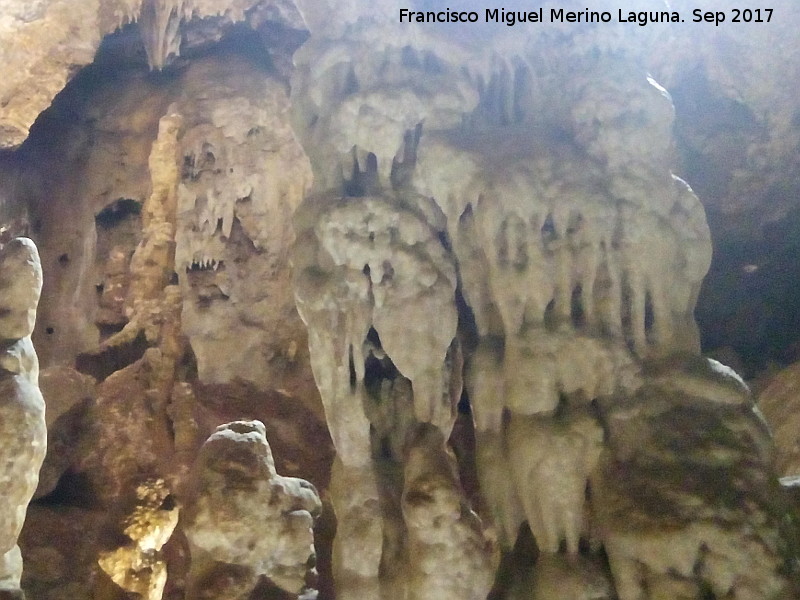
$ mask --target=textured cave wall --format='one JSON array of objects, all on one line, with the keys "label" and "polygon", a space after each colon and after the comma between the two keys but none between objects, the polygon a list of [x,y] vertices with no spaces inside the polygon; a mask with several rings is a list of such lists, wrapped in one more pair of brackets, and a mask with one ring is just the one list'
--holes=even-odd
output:
[{"label": "textured cave wall", "polygon": [[[740,350],[703,317],[730,299],[714,277],[748,266],[720,240],[761,235],[745,226],[743,194],[760,195],[759,223],[788,223],[792,202],[772,204],[767,189],[791,189],[794,123],[785,116],[794,97],[764,92],[780,83],[744,44],[761,42],[738,29],[705,39],[686,28],[557,27],[522,36],[523,29],[397,26],[397,3],[147,1],[128,5],[85,3],[75,12],[55,0],[9,14],[0,35],[37,48],[2,85],[0,183],[3,235],[30,234],[41,250],[44,288],[33,338],[41,359],[50,451],[20,539],[28,599],[290,598],[360,599],[790,598],[794,543],[784,497],[773,473],[772,441],[741,380],[727,368],[699,357],[700,343]],[[783,453],[793,435],[779,389],[772,417]],[[745,55],[754,68],[743,74],[731,66]],[[779,453],[780,474],[791,474],[791,458]],[[700,331],[693,317],[700,296]]]},{"label": "textured cave wall", "polygon": [[[35,237],[43,257],[46,286],[35,336],[42,349],[42,383],[47,399],[51,449],[22,541],[33,560],[24,585],[31,597],[121,598],[137,592],[153,598],[183,596],[190,553],[176,511],[159,505],[186,503],[189,474],[203,440],[220,424],[243,418],[264,421],[280,474],[304,476],[325,489],[332,454],[308,360],[306,333],[294,307],[287,260],[292,238],[290,218],[310,182],[309,164],[288,123],[287,85],[270,53],[303,38],[280,14],[268,18],[252,10],[256,25],[237,30],[223,18],[193,30],[195,45],[185,51],[194,58],[163,75],[149,73],[146,50],[135,27],[106,38],[93,64],[79,74],[37,121],[23,148],[5,157],[6,223]],[[284,38],[263,44],[259,25],[283,33]],[[279,593],[260,580],[263,568],[254,575],[262,594]],[[324,542],[317,569],[325,574]],[[163,523],[172,523],[158,534],[147,533]],[[321,540],[331,519],[323,515]]]},{"label": "textured cave wall", "polygon": [[[775,18],[766,26],[745,23],[699,29],[684,24],[663,38],[650,62],[656,78],[669,89],[676,106],[676,147],[680,171],[704,203],[714,242],[714,260],[705,281],[697,316],[704,333],[703,346],[740,369],[747,378],[757,378],[797,360],[797,334],[800,321],[796,290],[797,276],[796,259],[798,178],[797,149],[800,137],[796,88],[800,58],[793,33],[800,16],[796,3],[782,2],[762,7],[774,9]],[[727,2],[709,3],[708,10],[728,9]],[[694,8],[685,2],[674,2],[675,8]]]}]

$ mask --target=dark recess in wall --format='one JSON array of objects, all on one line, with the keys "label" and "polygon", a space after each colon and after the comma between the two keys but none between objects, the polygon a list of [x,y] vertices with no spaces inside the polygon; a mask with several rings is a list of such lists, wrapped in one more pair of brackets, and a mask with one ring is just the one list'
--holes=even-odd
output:
[{"label": "dark recess in wall", "polygon": [[800,207],[787,213],[781,221],[765,222],[763,207],[767,204],[785,204],[800,196],[800,189],[785,188],[765,190],[761,197],[753,198],[731,210],[726,204],[743,192],[734,188],[733,172],[749,168],[748,148],[767,134],[747,105],[723,95],[710,84],[703,68],[686,74],[681,81],[670,89],[676,110],[675,136],[679,163],[678,172],[692,187],[705,207],[713,244],[712,264],[702,286],[696,311],[703,352],[717,357],[737,370],[747,379],[756,378],[767,370],[787,365],[800,359],[800,262],[797,258],[800,247]]}]

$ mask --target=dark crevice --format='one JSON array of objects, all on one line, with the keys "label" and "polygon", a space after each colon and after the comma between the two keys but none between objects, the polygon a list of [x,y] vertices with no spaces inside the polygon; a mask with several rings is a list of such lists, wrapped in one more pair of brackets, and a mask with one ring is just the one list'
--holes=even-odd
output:
[{"label": "dark crevice", "polygon": [[141,205],[137,200],[121,198],[102,209],[96,216],[94,221],[99,228],[109,229],[116,226],[130,216],[135,216],[141,214]]},{"label": "dark crevice", "polygon": [[134,363],[142,357],[149,346],[145,337],[144,332],[140,332],[132,341],[113,346],[107,346],[94,353],[81,353],[76,359],[76,369],[82,373],[90,375],[99,381],[105,380],[109,375]]},{"label": "dark crevice", "polygon": [[585,318],[584,305],[582,293],[582,286],[578,285],[573,290],[571,296],[571,318],[572,324],[575,329],[580,329],[584,327],[585,323]]},{"label": "dark crevice", "polygon": [[520,583],[516,580],[522,574],[526,574],[539,559],[539,549],[526,521],[520,526],[513,549],[503,552],[498,570],[497,570],[493,587],[486,600],[504,600],[507,596],[509,591],[515,583]]},{"label": "dark crevice", "polygon": [[41,506],[73,506],[87,508],[91,507],[95,502],[96,495],[93,491],[89,478],[87,474],[68,470],[60,478],[54,490],[47,495],[36,500],[34,504]]},{"label": "dark crevice", "polygon": [[365,163],[363,171],[358,159],[358,149],[353,146],[352,153],[353,166],[350,179],[345,181],[343,185],[343,194],[348,197],[362,197],[376,195],[380,195],[380,189],[378,175],[378,171],[377,156],[373,153],[368,153],[365,159]]},{"label": "dark crevice", "polygon": [[410,186],[412,181],[413,175],[417,162],[417,152],[422,134],[422,123],[418,123],[415,129],[406,131],[403,145],[401,158],[395,157],[393,161],[390,179],[393,190],[399,190]]},{"label": "dark crevice", "polygon": [[549,213],[546,218],[541,227],[540,232],[544,248],[547,249],[550,243],[557,238],[557,236],[552,213]]},{"label": "dark crevice", "polygon": [[379,336],[377,331],[371,327],[368,332],[365,346],[366,352],[364,368],[365,373],[364,378],[364,385],[369,396],[374,399],[380,399],[383,383],[387,381],[393,381],[401,375],[390,359],[383,353]]},{"label": "dark crevice", "polygon": [[543,319],[544,325],[547,331],[552,332],[556,330],[558,326],[558,324],[555,312],[555,299],[551,299],[547,305],[545,311]]},{"label": "dark crevice", "polygon": [[630,287],[627,274],[623,272],[621,283],[621,289],[620,320],[622,328],[622,334],[629,350],[635,353],[635,341],[633,331],[632,313],[633,299],[633,292]]},{"label": "dark crevice", "polygon": [[354,356],[353,347],[351,344],[348,349],[349,380],[350,387],[351,393],[355,393],[357,385],[357,375],[354,360]]},{"label": "dark crevice", "polygon": [[597,271],[592,291],[593,299],[593,303],[596,308],[598,314],[599,328],[599,333],[605,337],[611,337],[613,328],[612,322],[616,315],[611,315],[610,319],[607,311],[597,310],[597,307],[605,307],[611,298],[613,287],[613,282],[605,255]]},{"label": "dark crevice", "polygon": [[647,290],[645,294],[644,319],[644,326],[646,339],[649,344],[653,344],[657,341],[654,338],[654,328],[655,316],[651,291]]}]

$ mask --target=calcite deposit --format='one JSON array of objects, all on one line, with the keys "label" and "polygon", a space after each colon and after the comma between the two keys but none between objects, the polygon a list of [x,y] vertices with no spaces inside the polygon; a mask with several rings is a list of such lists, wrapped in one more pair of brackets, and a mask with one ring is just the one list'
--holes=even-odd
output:
[{"label": "calcite deposit", "polygon": [[22,529],[28,504],[37,488],[40,468],[45,456],[47,439],[44,401],[38,385],[39,365],[30,337],[35,324],[37,306],[42,286],[41,266],[36,246],[29,238],[16,238],[0,248],[0,337],[3,341],[0,360],[0,477],[2,504],[0,511],[0,596],[21,593],[20,580],[23,566],[17,539]]},{"label": "calcite deposit", "polygon": [[[797,323],[780,311],[793,293],[798,107],[789,82],[800,66],[793,37],[800,16],[789,0],[775,0],[773,24],[726,25],[590,23],[398,23],[399,9],[429,10],[431,2],[300,0],[0,0],[0,149],[0,339],[0,498],[0,595],[31,600],[233,600],[710,600],[786,600],[800,595],[795,480],[798,458],[794,370],[758,387],[761,412],[737,372],[701,354],[708,346],[766,380],[768,360],[794,361]],[[741,314],[724,287],[749,286],[763,308]],[[574,0],[542,3],[542,10],[589,10]],[[778,322],[785,325],[775,348],[758,351]],[[689,20],[693,6],[677,0],[671,6]],[[45,420],[34,343],[41,360]],[[592,7],[617,13],[609,0]],[[710,306],[724,307],[717,323]]]},{"label": "calcite deposit", "polygon": [[184,513],[184,525],[192,556],[192,566],[187,593],[192,598],[246,599],[250,597],[260,577],[265,577],[277,587],[296,597],[312,581],[307,581],[308,571],[313,571],[314,549],[313,524],[322,507],[316,489],[306,480],[277,475],[263,424],[257,421],[240,421],[219,426],[201,448],[192,478],[193,493]]}]

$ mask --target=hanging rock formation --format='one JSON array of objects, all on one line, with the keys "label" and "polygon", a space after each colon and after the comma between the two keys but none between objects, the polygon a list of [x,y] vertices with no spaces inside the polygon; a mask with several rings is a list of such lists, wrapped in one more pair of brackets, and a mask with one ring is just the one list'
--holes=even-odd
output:
[{"label": "hanging rock formation", "polygon": [[[466,351],[465,382],[476,432],[476,462],[481,491],[507,556],[511,556],[522,524],[529,526],[538,550],[528,561],[574,571],[575,586],[590,585],[577,564],[596,575],[597,593],[609,595],[611,578],[621,598],[700,597],[709,588],[718,596],[789,593],[782,567],[778,505],[742,510],[732,538],[721,521],[693,513],[698,533],[681,530],[683,564],[644,564],[633,579],[626,561],[646,550],[625,550],[625,522],[608,520],[619,501],[603,491],[621,481],[609,465],[630,431],[639,431],[641,449],[663,444],[656,429],[645,428],[639,418],[693,420],[696,410],[714,420],[714,428],[751,431],[741,439],[722,441],[727,469],[756,462],[742,491],[726,480],[723,494],[768,495],[771,468],[762,432],[744,397],[713,369],[672,365],[676,356],[699,354],[699,337],[692,313],[711,258],[710,236],[702,207],[688,185],[670,172],[672,109],[669,94],[638,67],[641,38],[618,36],[613,26],[538,30],[523,43],[504,34],[483,32],[497,50],[487,61],[473,54],[481,37],[430,36],[430,29],[397,26],[378,17],[361,21],[352,13],[341,24],[317,32],[298,54],[296,121],[315,170],[315,193],[298,212],[295,259],[298,308],[309,329],[312,363],[343,472],[370,457],[376,465],[403,464],[398,475],[376,475],[375,497],[361,496],[361,511],[331,488],[340,526],[338,553],[352,556],[355,547],[371,547],[372,569],[363,569],[361,585],[338,590],[345,598],[361,594],[369,571],[387,589],[393,576],[377,564],[379,531],[356,527],[378,498],[389,504],[418,457],[409,431],[430,422],[448,436],[448,423],[436,418],[436,404],[403,352],[428,359],[427,368],[436,368],[454,332],[453,312],[462,298],[462,335],[474,336]],[[454,271],[404,261],[410,211],[437,236],[412,238],[417,253],[440,247]],[[383,562],[398,528],[406,527],[406,544],[415,549],[417,516],[403,504],[403,523],[383,514]],[[687,440],[686,456],[669,465],[670,471],[700,469],[691,457],[709,440]],[[666,522],[652,522],[639,533],[677,545]],[[440,558],[438,597],[464,593],[446,585],[450,566]],[[759,555],[757,573],[750,573],[733,549],[739,545]],[[426,571],[426,554],[409,550],[408,573]],[[406,267],[424,291],[402,293]],[[762,523],[751,548],[741,524]],[[629,428],[615,427],[616,415],[631,415]],[[647,478],[642,479],[614,493],[631,495]],[[704,547],[715,556],[706,562],[697,552]],[[701,565],[703,573],[686,572],[686,564]],[[603,563],[600,546],[609,554],[611,571]],[[372,398],[380,398],[380,412],[370,411]],[[547,568],[536,584],[547,590]],[[669,409],[650,407],[665,396]],[[405,393],[397,393],[402,379],[411,381]],[[723,508],[709,500],[708,516]]]},{"label": "hanging rock formation", "polygon": [[[445,444],[452,430],[461,389],[461,350],[455,337],[458,317],[455,303],[456,275],[452,257],[436,229],[427,222],[426,215],[437,208],[425,197],[384,194],[376,197],[309,200],[297,215],[298,239],[294,256],[298,310],[308,326],[312,365],[338,456],[332,476],[332,499],[338,522],[334,559],[338,598],[379,598],[382,561],[399,563],[384,569],[383,593],[409,594],[411,598],[483,598],[490,586],[494,549],[480,522],[466,502]],[[376,517],[380,502],[402,506],[402,519],[385,516],[382,529]],[[388,483],[393,477],[378,472],[397,470],[398,485]],[[411,579],[405,582],[401,564],[407,561]],[[437,315],[434,322],[419,319],[424,314]]]},{"label": "hanging rock formation", "polygon": [[39,365],[30,337],[36,320],[36,309],[42,286],[42,276],[38,253],[32,241],[26,238],[16,238],[0,248],[0,337],[3,347],[0,360],[0,481],[2,492],[2,508],[0,512],[0,596],[6,594],[10,598],[23,598],[20,588],[22,561],[17,541],[24,522],[28,504],[37,488],[39,471],[45,456],[47,439],[44,401],[38,387]]},{"label": "hanging rock formation", "polygon": [[182,179],[178,190],[178,231],[176,239],[176,269],[182,297],[182,330],[187,336],[197,360],[200,380],[210,383],[224,383],[238,377],[262,387],[278,386],[293,358],[291,349],[305,344],[305,336],[293,305],[288,255],[293,239],[291,216],[310,186],[311,168],[290,124],[289,103],[283,84],[275,77],[260,77],[248,62],[233,58],[223,68],[212,62],[196,64],[185,84],[186,102],[178,102],[187,126],[181,142]]}]

